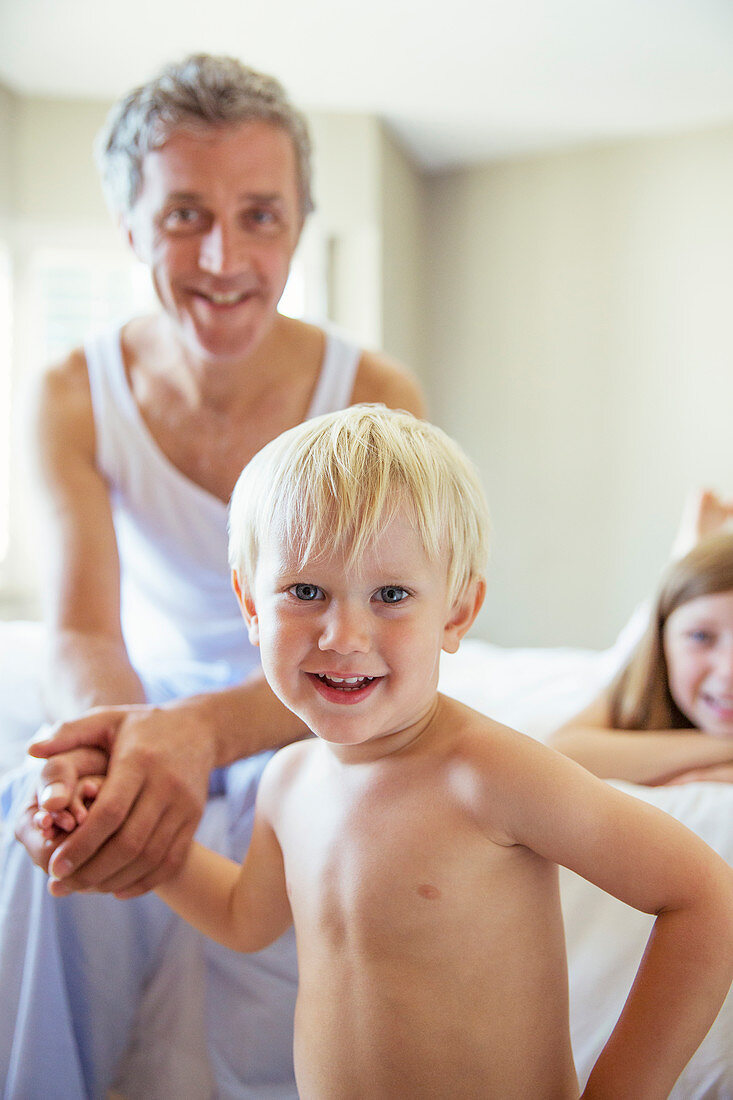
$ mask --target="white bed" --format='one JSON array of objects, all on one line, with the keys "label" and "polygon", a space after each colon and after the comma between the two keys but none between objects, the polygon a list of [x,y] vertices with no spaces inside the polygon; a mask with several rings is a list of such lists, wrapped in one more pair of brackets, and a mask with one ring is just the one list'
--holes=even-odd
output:
[{"label": "white bed", "polygon": [[[495,718],[543,741],[557,724],[585,704],[616,671],[626,645],[622,638],[613,649],[601,652],[569,649],[504,649],[475,640],[466,641],[457,655],[444,658],[440,689]],[[571,1030],[579,1075],[583,1083],[622,1007],[651,926],[651,918],[632,910],[570,873],[562,871],[561,883],[568,949],[571,999]],[[171,1044],[166,1011],[171,999],[164,975],[149,997],[134,1054],[121,1081],[128,1096],[146,1095],[151,1100],[170,1100],[184,1093],[188,1100],[202,1100],[210,1095],[203,1071],[197,1085],[191,1063],[196,1043]],[[698,783],[681,787],[649,788],[623,784],[624,789],[663,808],[698,833],[733,865],[733,784]],[[677,1100],[733,1100],[733,996],[732,992],[710,1033],[680,1079],[672,1095]],[[35,630],[29,629],[22,645],[0,662],[9,672],[9,681],[0,685],[4,697],[8,690],[19,700],[19,738],[0,737],[0,770],[6,770],[22,758],[24,737],[32,731],[36,704],[32,696],[33,675],[28,666],[29,652],[39,661]],[[180,1092],[182,1073],[186,1092]]]}]

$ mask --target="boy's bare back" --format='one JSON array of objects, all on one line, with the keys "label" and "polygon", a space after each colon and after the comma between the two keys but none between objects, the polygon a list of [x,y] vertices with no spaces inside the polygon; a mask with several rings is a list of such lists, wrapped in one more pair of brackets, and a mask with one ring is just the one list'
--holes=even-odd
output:
[{"label": "boy's bare back", "polygon": [[272,824],[283,852],[288,892],[298,939],[300,983],[296,1021],[295,1062],[301,1097],[351,1097],[578,1097],[578,1087],[570,1048],[565,950],[556,866],[525,847],[509,842],[497,816],[494,832],[486,828],[488,804],[492,801],[490,762],[492,754],[505,754],[510,740],[523,738],[442,696],[429,730],[404,750],[361,764],[344,764],[321,742],[302,743],[280,753],[266,803],[274,808]]}]

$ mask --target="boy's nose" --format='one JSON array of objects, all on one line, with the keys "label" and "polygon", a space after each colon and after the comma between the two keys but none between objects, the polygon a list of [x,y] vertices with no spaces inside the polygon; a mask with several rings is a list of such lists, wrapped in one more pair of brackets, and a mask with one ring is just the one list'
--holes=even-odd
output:
[{"label": "boy's nose", "polygon": [[331,651],[344,655],[369,652],[370,646],[370,638],[366,616],[359,609],[343,606],[330,608],[324,622],[319,642],[319,650],[324,651]]},{"label": "boy's nose", "polygon": [[240,272],[245,264],[245,259],[242,241],[234,228],[226,226],[222,221],[216,221],[208,232],[202,239],[199,257],[199,265],[204,271],[217,275],[227,275]]}]

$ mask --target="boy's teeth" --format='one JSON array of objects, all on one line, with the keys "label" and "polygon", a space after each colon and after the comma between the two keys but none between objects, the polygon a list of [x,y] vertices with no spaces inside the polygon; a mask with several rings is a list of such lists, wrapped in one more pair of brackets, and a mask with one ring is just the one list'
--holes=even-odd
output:
[{"label": "boy's teeth", "polygon": [[318,674],[320,679],[325,682],[335,684],[344,684],[349,686],[360,685],[371,681],[374,677],[363,676],[341,677],[325,674]]}]

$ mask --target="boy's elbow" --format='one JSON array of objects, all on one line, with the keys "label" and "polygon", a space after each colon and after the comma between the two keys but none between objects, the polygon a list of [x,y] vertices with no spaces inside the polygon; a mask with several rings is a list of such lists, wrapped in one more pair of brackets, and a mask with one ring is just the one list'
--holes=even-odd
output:
[{"label": "boy's elbow", "polygon": [[707,940],[719,966],[727,969],[733,979],[733,869],[716,854],[713,865],[707,875],[701,875],[697,883],[692,908],[697,910],[700,923],[705,928]]}]

